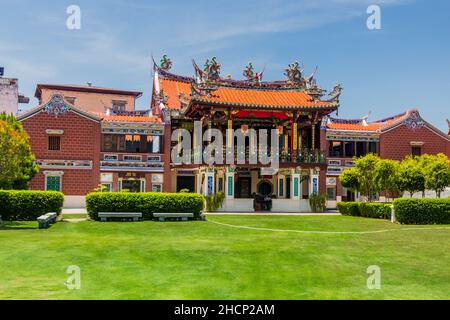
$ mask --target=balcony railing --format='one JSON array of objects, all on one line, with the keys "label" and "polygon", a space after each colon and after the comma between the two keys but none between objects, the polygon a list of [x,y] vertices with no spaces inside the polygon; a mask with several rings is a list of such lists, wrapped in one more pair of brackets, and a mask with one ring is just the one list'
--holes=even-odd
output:
[{"label": "balcony railing", "polygon": [[[300,163],[309,164],[326,164],[326,157],[325,152],[317,149],[313,150],[309,149],[298,149],[293,155],[289,152],[281,152],[281,154],[277,154],[280,163],[285,163],[302,164]],[[249,148],[247,147],[244,151],[240,152],[240,157],[244,156],[245,163],[249,163]],[[234,163],[237,163],[238,159],[238,150],[235,148],[233,156]],[[226,164],[227,156],[227,152],[225,149],[223,152],[223,163]],[[194,151],[191,155],[191,163],[194,163],[195,156]],[[271,155],[270,151],[266,153],[269,158]],[[260,159],[260,155],[258,153],[258,159]],[[200,158],[202,160],[202,154]]]},{"label": "balcony railing", "polygon": [[164,162],[155,162],[133,161],[100,161],[100,166],[101,170],[124,171],[128,170],[137,171],[156,171],[160,172],[164,171]]}]

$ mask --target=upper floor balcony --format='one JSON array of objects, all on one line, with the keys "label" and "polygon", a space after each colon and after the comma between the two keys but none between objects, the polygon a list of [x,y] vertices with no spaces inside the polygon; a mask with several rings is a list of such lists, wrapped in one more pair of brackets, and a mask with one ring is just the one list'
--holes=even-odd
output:
[{"label": "upper floor balcony", "polygon": [[164,172],[163,154],[143,154],[111,153],[102,153],[100,163],[100,169],[104,171],[137,171],[160,172]]}]

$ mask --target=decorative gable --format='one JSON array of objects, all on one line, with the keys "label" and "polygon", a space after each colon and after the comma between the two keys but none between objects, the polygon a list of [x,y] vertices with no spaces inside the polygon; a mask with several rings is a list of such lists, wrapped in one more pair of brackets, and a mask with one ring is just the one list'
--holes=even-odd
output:
[{"label": "decorative gable", "polygon": [[417,130],[421,128],[425,125],[425,121],[422,119],[417,111],[413,111],[403,122],[403,126],[404,124],[408,129],[413,130]]}]

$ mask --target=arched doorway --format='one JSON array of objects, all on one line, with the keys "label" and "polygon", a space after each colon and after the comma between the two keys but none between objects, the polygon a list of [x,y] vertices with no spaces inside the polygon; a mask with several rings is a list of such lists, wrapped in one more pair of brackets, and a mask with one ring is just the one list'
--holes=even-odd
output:
[{"label": "arched doorway", "polygon": [[267,181],[261,181],[258,185],[257,189],[258,193],[259,194],[265,196],[265,195],[269,195],[273,193],[273,186],[271,182]]}]

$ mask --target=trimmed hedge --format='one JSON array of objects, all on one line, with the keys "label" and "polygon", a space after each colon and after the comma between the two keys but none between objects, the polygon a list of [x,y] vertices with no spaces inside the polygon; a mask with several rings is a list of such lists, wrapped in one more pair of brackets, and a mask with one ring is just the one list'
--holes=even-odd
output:
[{"label": "trimmed hedge", "polygon": [[399,198],[394,201],[395,216],[398,222],[404,224],[450,224],[450,198],[444,198],[441,199],[437,198]]},{"label": "trimmed hedge", "polygon": [[63,205],[64,196],[61,192],[51,191],[28,191],[4,190],[0,190],[0,214],[3,220],[28,221],[36,220],[36,218],[48,212],[53,212],[60,213]]},{"label": "trimmed hedge", "polygon": [[342,215],[357,216],[372,218],[383,219],[390,219],[391,213],[390,203],[371,202],[339,202],[337,205],[339,211]]},{"label": "trimmed hedge", "polygon": [[153,219],[153,212],[192,212],[197,218],[203,209],[205,200],[202,195],[194,193],[163,193],[153,192],[139,193],[117,192],[93,192],[86,195],[86,205],[89,216],[93,219],[98,220],[98,212],[142,212],[144,219]]},{"label": "trimmed hedge", "polygon": [[338,211],[343,215],[355,216],[359,216],[361,215],[359,209],[358,202],[338,202],[337,205]]}]

